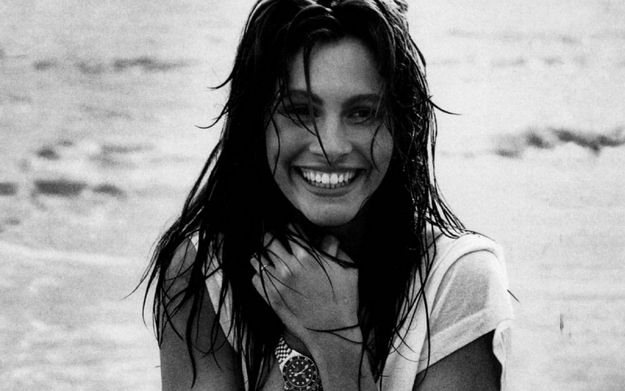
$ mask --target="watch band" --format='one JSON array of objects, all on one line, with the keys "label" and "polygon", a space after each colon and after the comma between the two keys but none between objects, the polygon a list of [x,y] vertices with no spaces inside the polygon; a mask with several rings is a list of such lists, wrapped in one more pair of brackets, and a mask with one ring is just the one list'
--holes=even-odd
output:
[{"label": "watch band", "polygon": [[[285,382],[284,389],[291,391],[322,391],[322,388],[317,367],[313,360],[309,357],[294,350],[287,344],[283,337],[280,338],[274,350],[275,355]],[[294,367],[292,366],[296,361],[305,362],[311,367],[312,377],[308,380],[306,385],[302,384],[297,385],[297,380],[289,379],[289,374]]]},{"label": "watch band", "polygon": [[290,348],[283,337],[280,337],[278,343],[275,348],[274,353],[278,361],[279,367],[281,372],[283,372],[284,366],[287,361],[291,358],[302,354]]}]

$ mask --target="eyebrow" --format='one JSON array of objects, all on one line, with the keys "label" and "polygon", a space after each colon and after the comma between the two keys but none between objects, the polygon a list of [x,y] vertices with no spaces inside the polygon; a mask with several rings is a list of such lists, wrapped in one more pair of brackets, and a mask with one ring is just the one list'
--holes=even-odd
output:
[{"label": "eyebrow", "polygon": [[[323,100],[320,97],[313,93],[309,94],[306,90],[294,89],[292,90],[288,90],[286,95],[282,100],[288,102],[290,98],[293,100],[298,99],[302,99],[307,100],[309,96],[313,103],[319,105],[323,104]],[[349,106],[355,103],[365,101],[376,103],[382,101],[381,95],[374,93],[365,93],[363,94],[359,94],[349,97],[346,102],[344,102],[343,106]]]}]

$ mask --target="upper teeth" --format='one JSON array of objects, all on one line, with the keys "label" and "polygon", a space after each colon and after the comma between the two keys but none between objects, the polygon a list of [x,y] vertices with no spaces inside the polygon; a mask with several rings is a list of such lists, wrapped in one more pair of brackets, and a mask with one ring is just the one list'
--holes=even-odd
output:
[{"label": "upper teeth", "polygon": [[302,169],[302,174],[305,179],[311,183],[317,185],[322,185],[330,187],[337,185],[343,185],[348,183],[352,180],[355,175],[356,171],[354,170],[348,170],[337,172],[326,172],[316,171],[308,169]]}]

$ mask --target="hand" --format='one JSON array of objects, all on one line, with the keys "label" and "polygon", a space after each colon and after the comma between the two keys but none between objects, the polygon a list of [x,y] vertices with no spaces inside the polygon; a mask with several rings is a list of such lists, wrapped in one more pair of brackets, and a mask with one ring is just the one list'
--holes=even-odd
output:
[{"label": "hand", "polygon": [[342,266],[331,258],[337,258],[345,262],[352,263],[351,259],[340,249],[338,240],[332,236],[325,237],[319,250],[314,255],[292,239],[289,243],[292,251],[292,255],[271,235],[267,233],[266,238],[268,245],[268,258],[252,258],[251,263],[256,271],[252,281],[256,289],[280,318],[288,330],[306,344],[314,330],[331,330],[358,324],[358,272],[356,268]]}]

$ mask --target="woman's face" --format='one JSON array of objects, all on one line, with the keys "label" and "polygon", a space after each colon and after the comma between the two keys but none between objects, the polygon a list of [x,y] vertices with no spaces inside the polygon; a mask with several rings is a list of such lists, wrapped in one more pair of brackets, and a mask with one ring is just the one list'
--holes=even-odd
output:
[{"label": "woman's face", "polygon": [[[350,38],[344,38],[338,41],[315,46],[311,54],[309,67],[311,97],[307,92],[302,51],[296,55],[289,68],[290,81],[288,86],[291,99],[285,97],[279,105],[266,134],[266,149],[270,168],[274,174],[275,181],[287,199],[313,223],[319,226],[336,227],[350,222],[381,183],[387,171],[393,150],[393,141],[384,119],[377,114],[381,100],[382,81],[371,53],[360,41]],[[308,98],[312,99],[313,115],[309,113]],[[318,131],[318,137],[313,131],[315,121]],[[295,118],[299,115],[301,123]]]}]

